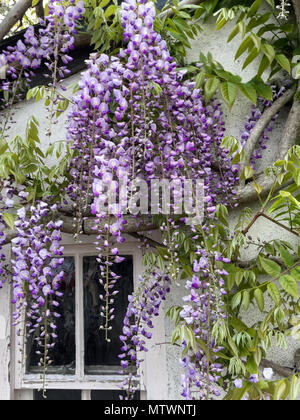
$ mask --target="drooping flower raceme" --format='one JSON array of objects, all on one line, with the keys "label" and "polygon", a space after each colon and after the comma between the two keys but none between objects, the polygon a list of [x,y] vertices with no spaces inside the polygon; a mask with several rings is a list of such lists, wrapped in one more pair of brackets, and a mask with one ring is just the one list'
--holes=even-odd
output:
[{"label": "drooping flower raceme", "polygon": [[[115,57],[93,54],[88,62],[88,69],[82,75],[79,85],[80,89],[73,98],[74,105],[69,116],[68,131],[68,138],[73,144],[75,156],[71,164],[72,181],[68,188],[68,192],[75,204],[77,212],[77,235],[81,234],[82,219],[86,217],[93,196],[92,212],[97,218],[95,229],[99,235],[99,258],[107,290],[112,290],[109,278],[113,278],[113,273],[109,273],[110,256],[119,243],[124,241],[123,233],[129,205],[123,208],[118,200],[112,210],[109,197],[113,193],[122,196],[121,184],[129,188],[127,198],[132,197],[133,193],[130,189],[130,183],[139,179],[145,180],[149,184],[151,179],[190,180],[204,179],[207,206],[213,209],[213,203],[222,197],[223,203],[231,200],[233,187],[237,181],[237,171],[233,168],[226,152],[221,149],[221,142],[225,131],[220,103],[216,101],[206,105],[202,92],[196,89],[194,83],[183,82],[182,75],[177,72],[175,62],[169,53],[166,42],[154,30],[155,8],[152,2],[128,0],[123,2],[121,16],[124,33],[125,48]],[[107,319],[109,296],[105,296],[106,305],[102,311]]]},{"label": "drooping flower raceme", "polygon": [[129,303],[124,321],[123,333],[120,339],[122,343],[121,352],[119,356],[121,360],[122,373],[126,375],[121,388],[126,391],[126,399],[131,399],[137,389],[135,381],[138,377],[138,369],[143,361],[142,354],[148,351],[147,344],[147,340],[152,339],[153,319],[158,316],[161,305],[170,291],[171,283],[171,279],[167,276],[153,271],[152,276],[144,278],[140,277],[137,291],[131,296],[129,296]]},{"label": "drooping flower raceme", "polygon": [[[11,109],[12,105],[23,97],[25,88],[29,86],[34,76],[34,72],[44,63],[48,69],[49,73],[48,75],[50,84],[53,88],[57,87],[58,78],[62,79],[71,73],[66,66],[72,59],[68,54],[70,50],[74,49],[74,35],[76,32],[75,28],[78,22],[83,16],[85,10],[82,0],[75,5],[75,0],[70,0],[71,5],[66,10],[62,0],[50,0],[49,5],[49,12],[45,19],[40,21],[40,26],[37,30],[31,25],[24,34],[24,38],[19,40],[16,45],[7,47],[0,56],[0,79],[3,79],[0,84],[0,91],[6,91],[6,95],[1,100],[0,110],[2,108],[8,112],[2,112],[2,128],[0,125],[0,130],[5,134],[8,123],[11,119],[12,114]],[[72,13],[73,21],[62,18],[65,14],[69,15],[72,8]],[[49,99],[53,102],[54,96]],[[61,59],[62,65],[58,64]]]},{"label": "drooping flower raceme", "polygon": [[192,279],[187,281],[186,287],[189,293],[184,299],[185,303],[182,310],[181,315],[187,326],[192,328],[196,338],[196,344],[197,350],[188,347],[185,341],[181,344],[185,355],[180,362],[185,372],[182,377],[182,385],[183,389],[182,394],[186,399],[208,400],[220,396],[220,391],[217,384],[223,371],[222,365],[217,362],[217,353],[223,348],[219,346],[213,333],[215,327],[222,323],[226,316],[223,312],[224,301],[223,298],[226,293],[224,287],[224,276],[229,274],[223,269],[219,269],[214,265],[220,262],[228,262],[221,255],[217,253],[210,255],[205,251],[199,248],[196,254],[201,255],[194,263],[193,269],[194,273]]},{"label": "drooping flower raceme", "polygon": [[46,203],[42,202],[35,207],[31,207],[27,212],[25,206],[18,211],[18,218],[14,225],[18,236],[12,240],[12,251],[13,255],[12,264],[13,302],[15,309],[13,313],[14,325],[18,325],[19,335],[22,329],[19,323],[23,322],[23,333],[25,338],[26,333],[33,335],[43,356],[41,360],[41,366],[49,362],[48,350],[55,345],[55,318],[60,316],[56,311],[58,305],[57,298],[62,297],[59,291],[60,283],[64,275],[63,271],[59,272],[59,266],[63,264],[63,248],[60,244],[62,221],[46,221],[56,209],[56,206],[49,207]]}]

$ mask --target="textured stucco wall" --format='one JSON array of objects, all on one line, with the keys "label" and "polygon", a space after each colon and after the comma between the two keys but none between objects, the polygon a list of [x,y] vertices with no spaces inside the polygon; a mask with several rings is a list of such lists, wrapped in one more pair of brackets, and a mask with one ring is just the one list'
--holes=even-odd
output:
[{"label": "textured stucco wall", "polygon": [[[216,33],[213,21],[203,25],[203,31],[198,40],[192,42],[192,47],[188,54],[189,61],[197,61],[201,51],[205,54],[210,51],[213,55],[214,59],[222,63],[225,69],[241,75],[244,81],[250,80],[255,75],[255,63],[242,72],[241,67],[242,58],[239,62],[234,62],[234,57],[239,41],[238,37],[231,43],[227,45],[226,40],[232,29],[231,25]],[[15,116],[16,124],[12,126],[11,136],[24,134],[28,117],[35,114],[40,123],[40,135],[43,151],[47,148],[47,139],[45,134],[48,126],[47,112],[40,102],[36,104],[33,100],[22,104],[16,109]],[[168,376],[168,399],[180,399],[181,388],[180,381],[181,371],[179,365],[180,349],[167,345],[167,355],[166,360]],[[243,123],[249,113],[251,106],[245,98],[240,96],[231,111],[224,107],[227,134],[239,137],[240,133],[243,128]],[[282,133],[286,117],[285,110],[276,122],[268,148],[264,154],[264,158],[257,166],[259,172],[265,166],[272,163],[277,151],[277,145]],[[269,358],[285,366],[292,366],[294,352],[298,344],[289,339],[288,351],[284,351],[273,348],[270,352]],[[285,231],[280,232],[262,219],[254,227],[251,232],[253,237],[257,237],[263,229],[265,241],[281,235],[282,239],[294,241],[294,237],[289,239]],[[166,307],[175,304],[182,304],[182,298],[185,294],[184,284],[173,287],[173,292],[166,303]],[[51,142],[65,139],[65,115],[63,115],[53,131]],[[252,308],[245,316],[246,321],[250,326],[259,318],[259,312]],[[3,306],[3,298],[0,292],[0,330],[3,322],[1,311],[5,310],[5,321],[7,321],[8,308]],[[166,342],[170,342],[172,327],[167,319],[165,323],[166,335]],[[238,210],[232,212],[230,218],[233,226],[238,216]],[[74,76],[65,83],[70,86],[78,80],[78,76]],[[1,338],[1,330],[0,333],[0,350],[1,358],[3,346],[8,346]],[[2,393],[0,388],[0,400],[8,395],[8,391]],[[252,203],[252,209],[257,208],[257,203]],[[245,257],[249,259],[249,250]],[[56,162],[50,160],[49,165]]]}]

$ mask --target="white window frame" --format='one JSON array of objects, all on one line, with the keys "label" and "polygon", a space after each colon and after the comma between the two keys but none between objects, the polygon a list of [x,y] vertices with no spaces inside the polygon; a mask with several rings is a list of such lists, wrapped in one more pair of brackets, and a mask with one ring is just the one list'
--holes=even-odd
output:
[{"label": "white window frame", "polygon": [[[52,374],[47,374],[46,381],[46,385],[47,389],[57,389],[82,390],[82,400],[90,400],[92,390],[118,390],[121,383],[124,378],[121,374],[99,375],[86,375],[84,369],[84,332],[83,269],[82,265],[84,256],[96,256],[97,252],[93,243],[88,244],[64,245],[64,256],[71,256],[75,258],[75,312],[75,332],[76,354],[76,366],[74,375]],[[40,373],[36,374],[26,373],[26,368],[19,363],[22,358],[21,350],[15,339],[14,347],[15,349],[14,354],[15,390],[17,399],[31,399],[32,390],[41,389],[43,381]],[[143,270],[142,263],[142,252],[138,247],[136,242],[127,242],[119,246],[120,255],[131,255],[133,258],[133,272],[134,288],[136,288],[138,280],[138,276],[142,274]],[[141,398],[145,399],[146,395],[145,377],[146,377],[144,361],[140,368],[139,390],[141,391]]]},{"label": "white window frame", "polygon": [[[74,244],[72,236],[66,235],[63,241],[65,256],[75,256],[77,263],[76,268],[76,286],[75,290],[76,312],[81,310],[81,316],[76,316],[76,375],[47,375],[46,382],[47,389],[58,389],[81,390],[82,400],[91,400],[91,390],[119,390],[119,386],[124,378],[122,375],[84,375],[84,338],[79,344],[80,336],[83,337],[84,326],[83,313],[83,291],[82,266],[78,262],[84,256],[98,255],[94,244],[96,237],[83,237],[83,244]],[[148,344],[149,352],[141,354],[144,361],[139,368],[139,382],[140,398],[150,400],[168,400],[168,386],[167,357],[164,306],[163,304],[159,315],[153,321],[154,328],[152,331],[153,335]],[[11,362],[12,394],[14,400],[33,400],[33,391],[42,387],[41,374],[26,374],[24,365],[22,368],[20,361],[22,359],[21,350],[17,344],[15,328],[11,330]],[[133,272],[134,288],[136,288],[139,276],[143,274],[142,258],[143,254],[139,246],[141,244],[128,236],[125,243],[119,246],[121,255],[133,255]]]}]

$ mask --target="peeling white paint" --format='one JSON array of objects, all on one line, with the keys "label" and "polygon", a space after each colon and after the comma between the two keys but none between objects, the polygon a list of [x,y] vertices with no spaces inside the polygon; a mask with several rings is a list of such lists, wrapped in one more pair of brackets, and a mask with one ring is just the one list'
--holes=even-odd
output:
[{"label": "peeling white paint", "polygon": [[0,315],[0,340],[5,340],[6,338],[6,324],[4,316]]}]

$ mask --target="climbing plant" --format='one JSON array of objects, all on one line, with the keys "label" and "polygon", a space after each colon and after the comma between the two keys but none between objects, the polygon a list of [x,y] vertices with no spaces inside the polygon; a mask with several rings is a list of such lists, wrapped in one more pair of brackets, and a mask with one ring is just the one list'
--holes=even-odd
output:
[{"label": "climbing plant", "polygon": [[[181,346],[182,394],[185,398],[207,400],[219,398],[224,390],[226,399],[296,399],[299,393],[300,381],[298,373],[284,370],[285,379],[275,380],[261,375],[261,367],[277,367],[266,359],[267,351],[274,342],[284,348],[288,335],[299,340],[300,314],[298,286],[300,261],[300,250],[291,240],[252,238],[251,229],[261,219],[295,238],[299,237],[299,194],[300,172],[299,153],[300,109],[298,88],[299,66],[297,61],[299,46],[300,10],[298,2],[250,1],[209,0],[168,4],[159,11],[151,1],[126,0],[120,5],[114,1],[70,1],[50,0],[37,26],[30,26],[16,43],[3,49],[0,58],[1,85],[0,156],[1,203],[0,224],[0,247],[11,242],[13,258],[9,262],[0,254],[0,288],[11,276],[14,310],[13,321],[21,338],[20,345],[25,355],[27,333],[36,339],[46,389],[47,368],[51,362],[51,350],[55,345],[63,259],[62,232],[73,233],[76,242],[85,234],[96,234],[100,276],[99,281],[105,290],[99,301],[103,339],[109,341],[119,278],[113,271],[113,264],[122,262],[119,249],[129,232],[139,238],[143,247],[145,272],[140,278],[137,290],[130,296],[120,343],[120,360],[127,399],[131,399],[138,385],[138,369],[152,334],[153,318],[159,314],[162,304],[179,283],[185,285],[187,292],[181,305],[168,308],[167,315],[175,325],[170,343]],[[210,55],[200,54],[198,62],[186,65],[186,50],[208,18],[216,18],[216,30],[235,22],[228,43],[240,35],[241,41],[235,59],[245,54],[244,68],[257,59],[259,71],[252,80],[246,81],[228,71]],[[154,179],[171,181],[174,197],[187,180],[191,188],[186,200],[192,206],[197,203],[195,185],[201,180],[203,191],[203,218],[190,219],[188,211],[172,212],[159,204],[157,214],[150,218],[139,214],[140,206],[134,200],[137,183],[142,182],[150,189]],[[44,101],[48,116],[46,151],[41,145],[39,120],[34,116],[28,120],[25,138],[10,138],[10,127],[14,120],[14,105],[25,98]],[[267,146],[273,123],[281,109],[291,103],[291,109],[274,164],[257,176],[255,165]],[[222,106],[232,107],[240,93],[253,103],[252,110],[239,139],[225,135]],[[69,66],[75,46],[90,43],[95,48],[79,81],[71,93],[65,90],[63,79],[70,74]],[[62,113],[67,113],[67,139],[52,144],[52,134]],[[31,87],[32,80],[41,65],[47,66],[48,85]],[[245,315],[254,305],[261,313],[260,320],[250,326]],[[129,199],[125,204],[110,201],[123,187]],[[161,233],[161,242],[150,241],[145,232],[158,228]],[[238,223],[233,227],[228,214],[233,209],[239,214]],[[7,33],[15,23],[7,16],[2,22]],[[260,205],[256,212],[246,205],[256,199]],[[57,163],[49,168],[48,158],[55,156]],[[249,248],[252,258],[244,260]],[[281,87],[275,77],[284,82]]]}]

